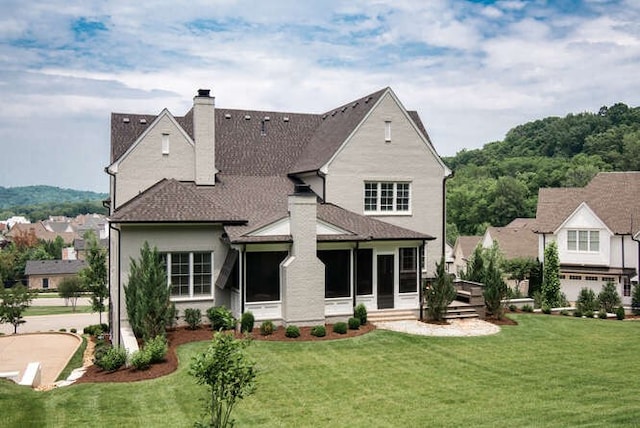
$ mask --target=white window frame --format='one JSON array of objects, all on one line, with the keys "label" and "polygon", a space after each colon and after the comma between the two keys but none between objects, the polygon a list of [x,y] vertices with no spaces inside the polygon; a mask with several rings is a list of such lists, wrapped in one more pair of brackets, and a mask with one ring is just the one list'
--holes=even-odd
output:
[{"label": "white window frame", "polygon": [[386,215],[411,215],[411,182],[407,181],[365,181],[363,188],[363,210],[365,214]]},{"label": "white window frame", "polygon": [[[206,251],[175,251],[171,252],[167,251],[168,252],[161,252],[162,256],[166,257],[167,286],[171,287],[172,268],[171,259],[173,254],[189,254],[189,274],[188,295],[177,295],[171,294],[171,300],[211,299],[213,296],[215,283],[214,282],[214,253]],[[194,254],[208,254],[210,257],[211,274],[210,283],[210,292],[207,294],[198,294],[194,293]]]},{"label": "white window frame", "polygon": [[389,143],[390,141],[391,143],[391,122],[390,120],[386,120],[385,123],[385,142]]},{"label": "white window frame", "polygon": [[169,155],[170,151],[170,144],[169,133],[163,133],[162,136],[162,154],[165,155]]},{"label": "white window frame", "polygon": [[567,230],[567,250],[571,252],[582,253],[600,253],[600,235],[598,230],[578,229]]}]

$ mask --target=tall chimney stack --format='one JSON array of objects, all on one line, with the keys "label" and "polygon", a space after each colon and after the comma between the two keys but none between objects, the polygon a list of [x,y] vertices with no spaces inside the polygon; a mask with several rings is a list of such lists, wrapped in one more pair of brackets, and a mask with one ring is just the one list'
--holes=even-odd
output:
[{"label": "tall chimney stack", "polygon": [[210,97],[210,89],[199,89],[197,96],[194,97],[193,114],[193,128],[195,144],[195,181],[197,185],[215,185],[215,175],[217,171],[215,167],[215,114],[214,97]]}]

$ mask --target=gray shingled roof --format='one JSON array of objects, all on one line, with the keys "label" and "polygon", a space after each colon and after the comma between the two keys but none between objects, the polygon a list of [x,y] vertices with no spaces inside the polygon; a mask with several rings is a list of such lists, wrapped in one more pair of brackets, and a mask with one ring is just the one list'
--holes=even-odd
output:
[{"label": "gray shingled roof", "polygon": [[508,225],[503,227],[488,227],[487,230],[493,240],[497,241],[500,249],[506,259],[523,258],[532,258],[534,259],[538,257],[538,237],[533,231],[531,226],[535,219],[517,219]]},{"label": "gray shingled roof", "polygon": [[[127,203],[117,210],[112,218],[112,222],[156,222],[160,223],[175,222],[200,222],[223,223],[230,242],[259,242],[292,241],[289,235],[261,237],[248,236],[251,232],[286,217],[288,213],[288,196],[294,192],[294,182],[285,176],[230,176],[219,173],[217,185],[213,186],[198,186],[191,182],[181,182],[174,180],[163,180]],[[367,240],[404,239],[429,240],[433,237],[348,211],[331,204],[318,204],[318,218],[352,233],[345,235],[329,235],[320,237],[319,240]]]},{"label": "gray shingled roof", "polygon": [[601,172],[594,177],[589,184],[583,188],[543,188],[539,190],[538,203],[534,231],[541,233],[553,233],[578,207],[584,201],[614,234],[637,234],[640,229],[640,184],[640,172]]},{"label": "gray shingled roof", "polygon": [[25,271],[25,275],[53,275],[76,274],[86,266],[85,261],[81,260],[30,260],[26,262]]}]

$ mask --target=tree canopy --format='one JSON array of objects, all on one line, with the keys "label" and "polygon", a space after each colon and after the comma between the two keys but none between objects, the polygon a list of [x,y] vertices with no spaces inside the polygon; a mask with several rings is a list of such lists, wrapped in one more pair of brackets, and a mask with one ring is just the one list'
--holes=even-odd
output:
[{"label": "tree canopy", "polygon": [[[456,173],[447,183],[447,215],[448,227],[462,235],[482,234],[487,225],[504,226],[517,217],[534,217],[537,203],[538,189],[542,187],[581,187],[587,184],[596,173],[603,171],[617,171],[640,170],[640,107],[629,107],[621,102],[608,107],[603,107],[596,113],[569,114],[563,118],[549,117],[519,125],[507,132],[504,140],[488,143],[481,149],[459,151],[454,157],[444,158],[445,163]],[[455,239],[455,234],[448,233],[448,239]]]}]

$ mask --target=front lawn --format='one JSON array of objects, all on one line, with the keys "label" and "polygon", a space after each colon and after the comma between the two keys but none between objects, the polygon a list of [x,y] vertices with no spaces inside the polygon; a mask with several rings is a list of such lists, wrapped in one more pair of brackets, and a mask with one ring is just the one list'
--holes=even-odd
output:
[{"label": "front lawn", "polygon": [[[519,326],[503,327],[499,335],[473,338],[436,338],[411,336],[379,330],[364,336],[346,340],[298,343],[254,342],[249,349],[258,363],[259,373],[256,393],[239,404],[235,414],[237,426],[493,426],[637,426],[640,416],[635,381],[640,375],[638,363],[640,323],[535,315],[513,315]],[[156,426],[189,427],[199,417],[204,390],[187,373],[188,363],[193,355],[206,347],[206,342],[187,344],[179,349],[180,369],[172,375],[154,380],[125,384],[84,384],[40,393],[0,381],[0,401],[6,426]]]},{"label": "front lawn", "polygon": [[30,306],[24,311],[23,316],[31,316],[54,315],[66,314],[83,313],[92,313],[92,307],[85,305],[81,306],[81,305],[76,306],[75,311],[73,309],[71,305],[67,306]]}]

